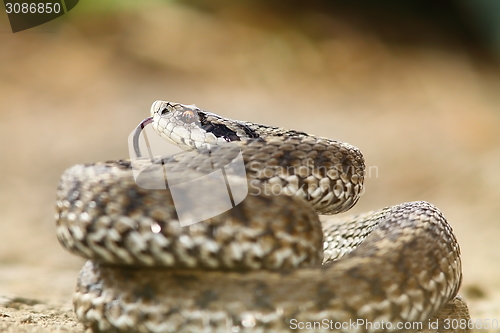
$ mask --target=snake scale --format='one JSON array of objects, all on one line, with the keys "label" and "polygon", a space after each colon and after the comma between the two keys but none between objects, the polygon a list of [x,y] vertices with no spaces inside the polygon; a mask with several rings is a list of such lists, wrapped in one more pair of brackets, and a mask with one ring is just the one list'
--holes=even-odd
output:
[{"label": "snake scale", "polygon": [[[410,202],[359,215],[320,221],[318,214],[334,214],[346,211],[356,203],[362,191],[365,165],[361,152],[353,146],[302,132],[224,118],[191,105],[157,101],[151,107],[151,115],[136,130],[136,139],[145,125],[150,124],[159,135],[187,151],[168,157],[138,158],[135,162],[150,165],[142,174],[143,180],[153,182],[156,172],[165,168],[182,180],[185,175],[202,177],[230,160],[224,145],[229,144],[241,151],[247,177],[233,180],[249,184],[247,197],[231,209],[198,223],[181,227],[170,189],[149,189],[138,186],[132,170],[137,166],[131,159],[73,166],[62,174],[57,193],[56,212],[57,235],[60,242],[70,252],[89,259],[81,270],[73,300],[76,316],[86,327],[95,332],[285,332],[469,331],[446,327],[446,323],[468,319],[467,306],[457,294],[462,278],[459,246],[451,228],[439,210],[427,202]],[[212,188],[202,186],[197,197],[201,202],[211,196]],[[440,327],[429,327],[437,319]],[[271,190],[281,188],[280,196]],[[208,155],[214,163],[205,163]]]}]

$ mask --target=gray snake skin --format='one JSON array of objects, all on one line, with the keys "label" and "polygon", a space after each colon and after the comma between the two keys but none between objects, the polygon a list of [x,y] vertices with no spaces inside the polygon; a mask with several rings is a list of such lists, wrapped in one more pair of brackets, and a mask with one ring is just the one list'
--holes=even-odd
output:
[{"label": "gray snake skin", "polygon": [[[390,331],[467,332],[467,328],[456,324],[469,318],[466,303],[457,295],[462,278],[459,246],[448,223],[437,208],[426,202],[410,202],[359,215],[320,221],[318,214],[334,214],[346,211],[356,203],[363,188],[364,162],[361,152],[351,145],[296,131],[224,118],[189,105],[158,101],[151,107],[151,116],[140,125],[151,124],[158,134],[187,151],[173,156],[142,158],[140,148],[136,146],[137,161],[124,160],[72,166],[62,174],[57,193],[56,212],[57,236],[64,248],[77,255],[89,259],[80,273],[73,301],[77,319],[93,332],[379,332]],[[170,189],[149,189],[138,186],[133,171],[139,165],[149,165],[141,175],[143,184],[153,183],[159,170],[167,170],[182,182],[185,177],[201,177],[226,164],[234,155],[226,147],[227,143],[241,151],[247,178],[228,176],[231,181],[248,185],[249,194],[232,209],[198,223],[181,227]],[[211,196],[212,188],[199,188],[199,203]],[[142,131],[138,128],[134,141]]]}]

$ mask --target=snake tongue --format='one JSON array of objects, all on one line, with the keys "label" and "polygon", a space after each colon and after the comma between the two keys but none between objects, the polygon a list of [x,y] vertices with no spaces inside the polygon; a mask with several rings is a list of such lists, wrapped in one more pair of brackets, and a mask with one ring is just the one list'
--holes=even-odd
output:
[{"label": "snake tongue", "polygon": [[140,122],[134,131],[133,140],[133,145],[135,153],[137,158],[141,157],[141,154],[139,144],[139,138],[140,134],[145,127],[149,124],[153,122],[153,117],[149,117]]}]

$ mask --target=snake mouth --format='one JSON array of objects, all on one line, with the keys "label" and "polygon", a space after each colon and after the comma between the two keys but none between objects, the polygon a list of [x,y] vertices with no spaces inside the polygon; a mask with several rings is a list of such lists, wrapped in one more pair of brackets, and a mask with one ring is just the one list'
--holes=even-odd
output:
[{"label": "snake mouth", "polygon": [[149,124],[153,123],[153,117],[148,117],[139,123],[139,125],[135,128],[133,138],[133,147],[137,158],[141,157],[141,153],[139,145],[139,137],[143,129]]}]

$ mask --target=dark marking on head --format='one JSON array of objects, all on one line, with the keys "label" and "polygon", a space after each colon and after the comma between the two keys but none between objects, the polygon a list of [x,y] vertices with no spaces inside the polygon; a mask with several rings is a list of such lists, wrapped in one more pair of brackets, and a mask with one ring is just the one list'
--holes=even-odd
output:
[{"label": "dark marking on head", "polygon": [[236,132],[230,129],[226,126],[222,124],[215,124],[208,121],[205,114],[201,112],[198,112],[198,117],[200,121],[200,127],[206,131],[213,134],[217,137],[221,137],[228,142],[236,141],[240,141],[240,139],[237,135]]}]

